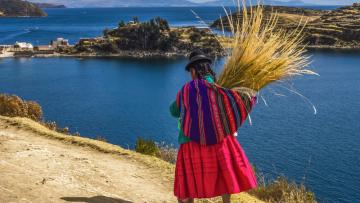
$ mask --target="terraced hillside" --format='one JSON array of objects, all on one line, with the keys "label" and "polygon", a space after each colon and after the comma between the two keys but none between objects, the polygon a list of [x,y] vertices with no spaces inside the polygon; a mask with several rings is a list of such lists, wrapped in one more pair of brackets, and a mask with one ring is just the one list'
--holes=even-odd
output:
[{"label": "terraced hillside", "polygon": [[319,18],[309,23],[306,30],[307,35],[306,42],[311,46],[328,46],[337,47],[360,48],[360,3],[356,3],[351,6],[342,7],[331,12],[327,13],[323,15]]},{"label": "terraced hillside", "polygon": [[[301,18],[308,21],[304,32],[305,36],[304,41],[304,45],[311,47],[340,48],[360,48],[360,3],[355,3],[351,6],[342,7],[332,11],[317,10],[291,7],[268,6],[264,6],[265,18],[269,18],[272,12],[277,12],[279,17],[278,28],[283,29],[290,31],[294,29],[299,23]],[[211,26],[215,28],[221,29],[221,22],[218,18]],[[229,30],[229,25],[227,17],[223,17],[222,20],[225,29]],[[232,17],[241,19],[242,14],[235,13]]]}]

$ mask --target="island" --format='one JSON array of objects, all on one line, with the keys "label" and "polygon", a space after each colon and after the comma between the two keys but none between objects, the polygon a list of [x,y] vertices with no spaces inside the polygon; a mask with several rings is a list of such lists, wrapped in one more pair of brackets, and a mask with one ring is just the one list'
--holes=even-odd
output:
[{"label": "island", "polygon": [[200,49],[209,55],[214,56],[222,55],[224,50],[214,34],[207,29],[201,29],[194,27],[185,27],[171,28],[166,20],[158,17],[145,22],[140,22],[136,16],[133,20],[127,23],[121,21],[115,29],[104,29],[103,36],[89,39],[81,39],[71,50],[59,50],[59,52],[64,54],[92,56],[92,55],[103,56],[133,56],[137,57],[154,56],[184,56],[193,50]]},{"label": "island", "polygon": [[115,28],[109,29],[105,29],[102,36],[91,38],[85,38],[81,39],[74,45],[70,45],[68,40],[61,38],[51,41],[49,45],[43,45],[33,46],[32,44],[24,42],[18,42],[14,45],[0,45],[0,57],[8,57],[17,56],[22,57],[26,56],[31,57],[133,57],[137,58],[150,57],[183,57],[188,55],[192,50],[201,50],[208,55],[213,57],[225,55],[225,51],[214,33],[208,29],[202,29],[191,26],[187,27],[170,27],[167,21],[159,17],[141,23],[136,16],[132,21],[128,22],[121,21]]},{"label": "island", "polygon": [[34,4],[40,8],[50,9],[55,8],[67,8],[65,7],[67,6],[58,4],[46,3],[32,3]]},{"label": "island", "polygon": [[26,1],[18,0],[0,0],[0,17],[43,17],[48,15],[40,8],[34,4]]},{"label": "island", "polygon": [[[354,3],[354,5],[342,7],[332,11],[324,10],[319,10],[303,8],[276,6],[264,6],[264,12],[265,18],[269,18],[272,12],[277,11],[279,19],[278,24],[278,29],[284,29],[290,31],[295,29],[300,21],[301,18],[307,19],[308,22],[304,30],[304,38],[303,45],[309,48],[343,48],[356,49],[360,48],[360,3]],[[210,26],[216,29],[222,29],[221,20],[218,19]],[[226,16],[222,17],[223,25],[225,30],[229,30],[230,27]],[[239,17],[241,21],[242,14],[234,13],[233,18]]]}]

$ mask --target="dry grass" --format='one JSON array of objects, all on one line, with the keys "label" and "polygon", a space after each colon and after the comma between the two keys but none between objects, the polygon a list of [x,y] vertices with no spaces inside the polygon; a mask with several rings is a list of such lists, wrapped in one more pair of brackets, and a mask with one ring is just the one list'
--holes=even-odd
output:
[{"label": "dry grass", "polygon": [[176,162],[177,154],[177,149],[170,145],[168,145],[164,143],[157,143],[154,141],[150,139],[145,139],[140,137],[136,139],[135,151],[142,154],[143,154],[157,157],[165,161],[173,164]]},{"label": "dry grass", "polygon": [[42,119],[43,114],[41,106],[37,103],[33,101],[25,101],[20,98],[20,97],[13,95],[0,94],[0,115],[11,117],[26,117],[36,121],[41,121]]},{"label": "dry grass", "polygon": [[263,183],[256,189],[249,192],[252,195],[266,202],[271,203],[317,203],[314,193],[307,190],[305,186],[302,184],[299,185],[294,182],[289,182],[285,177],[279,177],[278,179],[267,184]]},{"label": "dry grass", "polygon": [[155,142],[156,141],[154,141],[150,139],[145,139],[140,137],[136,139],[135,151],[142,154],[153,156],[157,156],[159,153],[159,149]]},{"label": "dry grass", "polygon": [[[121,156],[126,156],[129,160],[139,162],[144,164],[150,168],[154,168],[161,169],[164,177],[168,179],[173,180],[174,174],[174,165],[153,156],[143,155],[134,151],[121,148],[121,147],[100,141],[82,137],[68,135],[64,134],[51,130],[39,123],[31,120],[27,118],[23,118],[17,117],[12,118],[0,116],[0,123],[3,123],[7,125],[16,126],[19,130],[23,130],[32,132],[39,136],[42,136],[61,141],[68,144],[76,145],[84,147],[88,147],[95,150],[100,152],[105,153],[113,154]],[[264,203],[264,202],[246,193],[241,193],[233,196],[233,202],[238,203]],[[205,202],[214,203],[220,202],[220,198],[213,198],[215,199],[203,200],[199,200],[195,202]]]},{"label": "dry grass", "polygon": [[279,18],[280,18],[286,22],[287,21],[289,23],[293,23],[297,24],[305,18],[305,19],[307,22],[311,22],[316,20],[320,18],[320,16],[306,16],[304,17],[303,15],[299,14],[280,13],[278,13]]},{"label": "dry grass", "polygon": [[258,91],[273,82],[285,80],[297,75],[316,74],[312,71],[305,69],[309,63],[309,57],[305,56],[306,51],[304,46],[299,46],[303,38],[302,32],[304,27],[299,25],[296,29],[291,32],[287,32],[283,30],[276,29],[278,19],[278,15],[274,13],[268,20],[264,18],[263,6],[259,5],[254,8],[250,7],[250,11],[246,6],[244,1],[243,6],[238,8],[238,12],[243,14],[236,19],[234,19],[231,14],[227,13],[229,24],[233,34],[230,54],[223,70],[220,75],[217,83],[222,86],[231,89],[235,89],[241,87],[246,87]]},{"label": "dry grass", "polygon": [[174,166],[171,164],[152,156],[143,155],[134,151],[128,150],[118,146],[108,143],[102,141],[98,141],[93,139],[76,136],[70,135],[65,134],[54,131],[39,123],[34,121],[27,118],[23,118],[17,117],[12,118],[0,116],[0,122],[6,123],[7,125],[16,126],[20,130],[25,130],[33,132],[37,135],[42,136],[61,141],[65,143],[86,147],[93,149],[100,152],[111,154],[116,154],[122,156],[126,156],[130,159],[141,162],[151,168],[162,168],[164,171],[164,173],[167,173],[169,178],[173,178]]}]

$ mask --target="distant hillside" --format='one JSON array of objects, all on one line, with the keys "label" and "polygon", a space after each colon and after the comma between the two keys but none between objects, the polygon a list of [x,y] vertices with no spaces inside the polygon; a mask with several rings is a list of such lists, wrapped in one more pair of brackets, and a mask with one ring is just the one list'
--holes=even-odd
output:
[{"label": "distant hillside", "polygon": [[[294,7],[278,6],[272,6],[266,5],[262,8],[264,9],[265,18],[269,19],[271,14],[274,12],[277,12],[279,17],[278,25],[281,26],[290,26],[297,25],[297,24],[303,15],[304,16],[310,18],[310,20],[314,20],[319,18],[323,15],[329,13],[330,11],[319,10],[303,8]],[[221,23],[220,19],[216,19],[211,26],[216,28],[221,29]],[[229,28],[229,23],[226,16],[225,15],[222,19],[223,24],[226,30]],[[239,15],[238,13],[234,13],[233,16],[235,20],[238,16],[241,21],[242,18],[242,13]]]},{"label": "distant hillside", "polygon": [[355,47],[360,48],[360,3],[355,3],[351,6],[342,7],[330,12],[323,15],[319,18],[309,23],[306,30],[307,38],[307,42],[311,45],[323,45],[339,47]]},{"label": "distant hillside", "polygon": [[[262,0],[264,1],[260,1],[265,5],[269,5],[284,6],[302,6],[309,5],[300,0],[279,1],[277,0]],[[214,6],[234,6],[234,2],[231,0],[218,0],[211,2],[207,2],[200,5]],[[256,0],[248,0],[246,1],[247,5],[256,5],[258,1]],[[237,2],[236,0],[235,3]]]},{"label": "distant hillside", "polygon": [[66,7],[65,5],[61,5],[48,3],[32,3],[35,5],[39,7],[40,8],[66,8]]},{"label": "distant hillside", "polygon": [[[198,3],[194,0],[130,0],[132,1],[126,0],[101,0],[103,1],[95,0],[36,0],[30,0],[36,2],[47,3],[59,5],[64,5],[67,7],[174,7],[179,6],[179,7],[202,6],[234,6],[233,0],[208,0],[208,2]],[[289,0],[285,1],[281,0],[262,0],[262,2],[267,5],[292,6],[301,6],[310,5],[305,3],[301,0]],[[246,0],[249,6],[251,1],[252,5],[256,5],[257,1],[258,0]],[[234,1],[237,2],[237,0]]]},{"label": "distant hillside", "polygon": [[187,6],[193,6],[197,4],[191,2],[187,0],[130,0],[132,1],[126,0],[106,0],[101,1],[97,0],[78,0],[74,1],[64,0],[43,0],[42,2],[48,3],[50,2],[56,4],[61,4],[66,6],[67,7],[158,7]]},{"label": "distant hillside", "polygon": [[14,17],[33,16],[45,16],[47,15],[43,10],[32,3],[26,1],[18,0],[0,0],[0,17]]},{"label": "distant hillside", "polygon": [[[332,11],[317,10],[292,7],[274,6],[264,6],[266,19],[271,14],[272,10],[277,12],[279,16],[279,20],[278,25],[279,29],[292,30],[297,26],[303,16],[308,17],[308,23],[304,32],[305,36],[304,43],[310,47],[319,47],[342,48],[360,48],[360,3],[356,3],[351,6],[342,7]],[[212,28],[213,27],[221,29],[221,21],[219,19],[213,22]],[[223,17],[224,28],[229,30],[229,25],[226,17]],[[233,14],[234,18],[239,14]],[[240,20],[242,15],[240,14]]]}]

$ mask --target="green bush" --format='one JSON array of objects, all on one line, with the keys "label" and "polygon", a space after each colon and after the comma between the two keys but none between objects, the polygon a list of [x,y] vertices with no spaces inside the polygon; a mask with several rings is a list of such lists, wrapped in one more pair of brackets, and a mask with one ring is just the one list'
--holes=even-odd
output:
[{"label": "green bush", "polygon": [[25,101],[20,98],[20,97],[13,95],[0,94],[0,115],[4,116],[13,117],[26,117],[36,121],[41,121],[43,117],[43,114],[41,106],[36,102],[32,101]]},{"label": "green bush", "polygon": [[154,156],[158,156],[160,151],[159,148],[154,141],[150,139],[139,138],[136,140],[135,151],[142,154]]},{"label": "green bush", "polygon": [[154,141],[150,139],[148,139],[138,138],[136,142],[135,151],[139,153],[141,153],[147,155],[155,156],[167,162],[175,164],[174,163],[176,162],[177,154],[177,149],[175,148],[171,145],[167,145],[163,142],[164,143],[159,144]]}]

